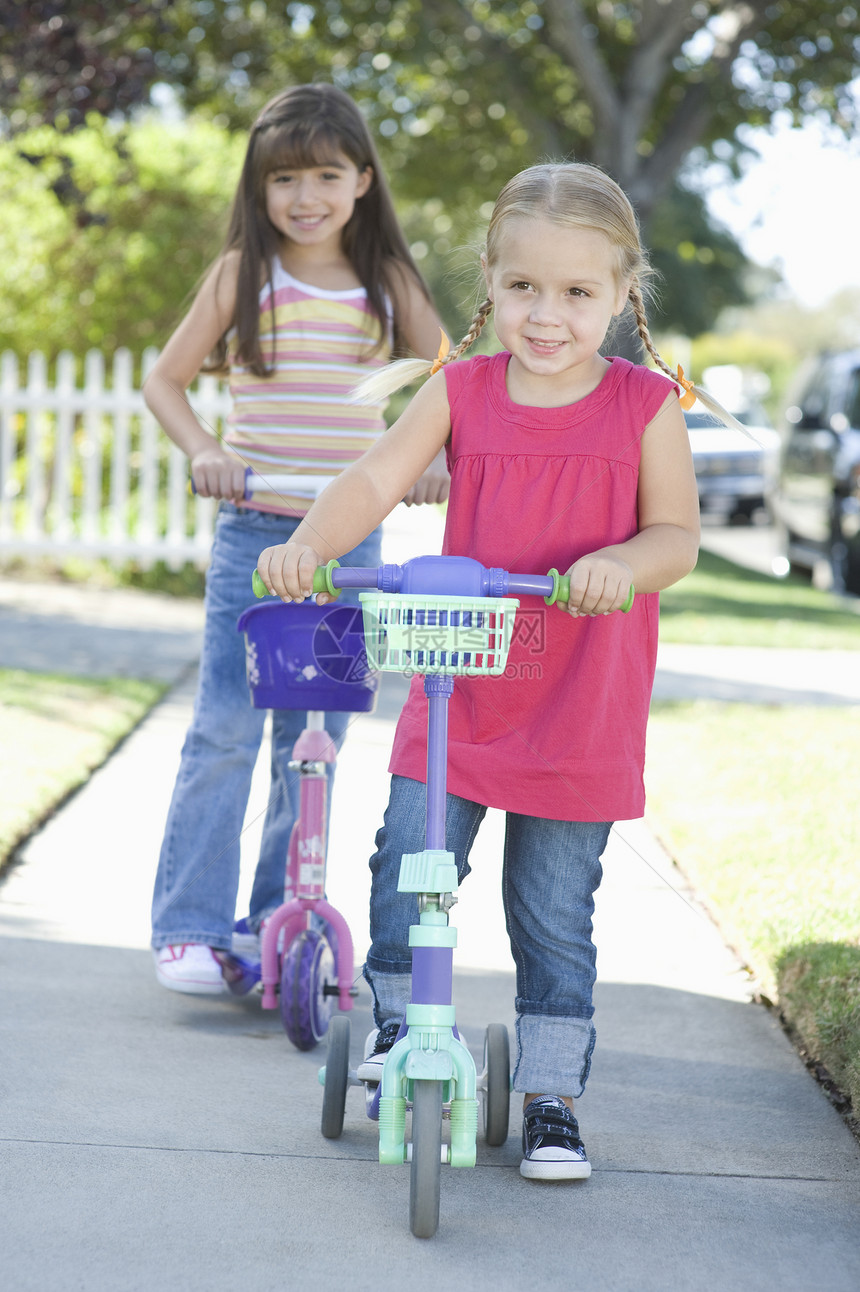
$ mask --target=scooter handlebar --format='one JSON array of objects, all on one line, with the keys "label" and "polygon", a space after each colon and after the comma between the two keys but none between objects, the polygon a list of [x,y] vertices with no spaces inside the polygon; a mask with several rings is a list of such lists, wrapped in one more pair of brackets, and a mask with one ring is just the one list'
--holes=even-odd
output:
[{"label": "scooter handlebar", "polygon": [[[315,498],[332,482],[333,476],[304,475],[293,473],[274,473],[263,476],[248,466],[245,470],[245,481],[244,500],[249,501],[256,492],[265,491],[280,494],[293,494]],[[192,494],[197,495],[197,490],[192,477],[188,482]]]},{"label": "scooter handlebar", "polygon": [[[503,595],[521,593],[543,595],[547,606],[557,601],[568,602],[570,597],[570,578],[553,568],[544,576],[510,574],[501,570],[487,570],[476,562],[457,557],[445,558],[416,558],[406,564],[420,565],[421,560],[434,564],[434,591],[438,584],[438,566],[440,561],[450,560],[452,567],[468,565],[473,576],[476,568],[481,573],[482,595]],[[351,567],[342,569],[336,559],[317,568],[314,574],[312,594],[325,592],[336,598],[341,587],[364,588],[382,587],[388,591],[400,591],[401,577],[407,567],[391,566],[362,569]],[[268,596],[269,592],[256,569],[252,578],[253,592],[258,597]],[[635,593],[633,586],[620,610],[626,614],[633,605]],[[450,595],[460,595],[462,590],[455,588]]]}]

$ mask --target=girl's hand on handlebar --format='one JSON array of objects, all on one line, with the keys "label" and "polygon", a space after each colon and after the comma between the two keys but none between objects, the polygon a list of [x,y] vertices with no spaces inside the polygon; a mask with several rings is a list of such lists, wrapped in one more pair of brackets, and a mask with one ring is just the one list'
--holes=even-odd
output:
[{"label": "girl's hand on handlebar", "polygon": [[594,554],[582,558],[573,564],[568,571],[570,579],[570,600],[565,604],[558,602],[559,607],[574,617],[606,615],[620,610],[627,600],[632,584],[632,571],[628,565],[617,557]]},{"label": "girl's hand on handlebar", "polygon": [[225,499],[238,505],[245,501],[245,465],[236,454],[223,450],[214,440],[211,447],[207,446],[191,458],[191,473],[196,493],[201,496]]},{"label": "girl's hand on handlebar", "polygon": [[[296,601],[300,602],[313,595],[313,582],[315,569],[324,562],[313,548],[301,543],[289,542],[265,549],[260,555],[257,566],[258,572],[269,590],[286,602]],[[318,604],[322,605],[334,600],[329,593],[320,593],[317,598]]]}]

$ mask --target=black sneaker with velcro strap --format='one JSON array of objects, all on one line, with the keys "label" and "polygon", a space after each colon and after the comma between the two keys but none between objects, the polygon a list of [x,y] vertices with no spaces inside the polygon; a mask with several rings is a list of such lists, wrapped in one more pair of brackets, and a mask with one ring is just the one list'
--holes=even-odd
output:
[{"label": "black sneaker with velcro strap", "polygon": [[523,1115],[523,1159],[520,1165],[520,1174],[527,1179],[548,1180],[583,1179],[590,1177],[591,1167],[581,1139],[576,1118],[561,1098],[552,1096],[541,1096],[528,1103]]}]

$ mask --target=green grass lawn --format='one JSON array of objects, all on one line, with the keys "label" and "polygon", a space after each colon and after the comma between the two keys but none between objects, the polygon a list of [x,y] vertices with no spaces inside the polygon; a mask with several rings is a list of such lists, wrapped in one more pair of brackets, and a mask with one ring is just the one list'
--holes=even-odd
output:
[{"label": "green grass lawn", "polygon": [[[860,1114],[860,813],[857,808],[856,775],[860,730],[859,709],[704,702],[652,705],[646,776],[650,821],[708,905],[726,936],[748,963],[810,1055],[825,1066]],[[661,634],[664,640],[711,644],[857,650],[860,668],[860,604],[843,601],[797,580],[781,581],[744,570],[704,552],[695,573],[662,596]]]},{"label": "green grass lawn", "polygon": [[164,684],[128,679],[84,679],[0,669],[0,811],[0,869],[16,846],[57,807],[70,792],[82,784],[165,691]]},{"label": "green grass lawn", "polygon": [[860,600],[843,600],[815,588],[795,575],[784,580],[742,568],[712,553],[701,551],[696,569],[680,583],[661,594],[661,640],[674,643],[817,649],[860,649]]}]

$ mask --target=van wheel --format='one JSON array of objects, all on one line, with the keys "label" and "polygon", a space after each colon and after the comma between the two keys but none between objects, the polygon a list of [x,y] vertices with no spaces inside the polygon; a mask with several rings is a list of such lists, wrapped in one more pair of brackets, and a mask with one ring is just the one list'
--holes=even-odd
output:
[{"label": "van wheel", "polygon": [[830,552],[830,564],[832,572],[832,586],[834,591],[856,595],[860,595],[860,536],[851,545],[840,536],[832,541]]},{"label": "van wheel", "polygon": [[[854,535],[852,541],[845,538],[841,508],[845,506],[847,500],[835,499],[833,505],[829,559],[832,575],[833,591],[860,594],[860,533]],[[856,516],[847,518],[856,521]]]}]

